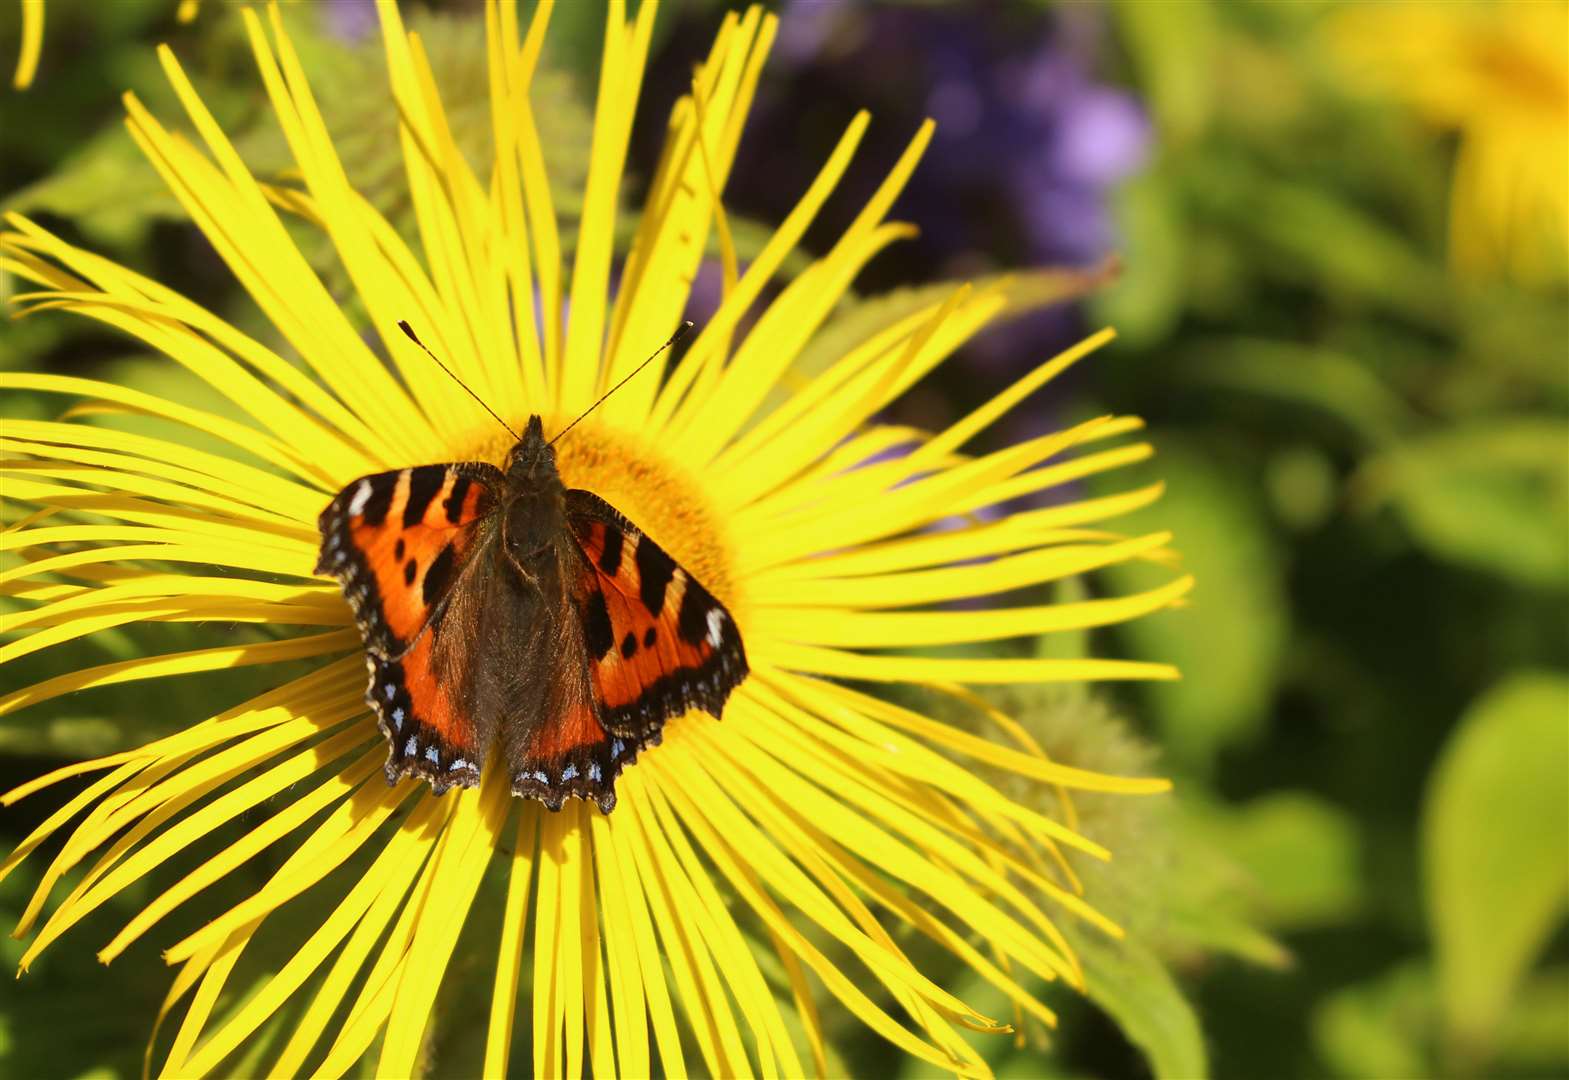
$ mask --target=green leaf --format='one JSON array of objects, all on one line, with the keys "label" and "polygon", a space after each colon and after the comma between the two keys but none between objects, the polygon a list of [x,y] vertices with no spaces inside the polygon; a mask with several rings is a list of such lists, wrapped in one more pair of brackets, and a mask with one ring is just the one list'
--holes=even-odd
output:
[{"label": "green leaf", "polygon": [[1285,791],[1259,797],[1239,806],[1203,805],[1184,799],[1185,822],[1196,840],[1217,846],[1248,872],[1259,919],[1275,929],[1296,929],[1328,925],[1345,920],[1360,908],[1364,898],[1360,867],[1362,855],[1357,824],[1352,815],[1322,799],[1306,793]]},{"label": "green leaf", "polygon": [[1369,462],[1356,481],[1368,505],[1393,504],[1417,543],[1439,557],[1498,575],[1529,587],[1569,588],[1569,451],[1569,423],[1541,417],[1472,422],[1407,442]]},{"label": "green leaf", "polygon": [[1427,899],[1438,967],[1440,1000],[1448,1038],[1461,1059],[1484,1059],[1489,1052],[1518,983],[1549,934],[1562,921],[1569,895],[1569,822],[1564,811],[1569,802],[1569,678],[1557,673],[1520,673],[1494,687],[1468,709],[1435,768],[1427,794],[1422,824]]},{"label": "green leaf", "polygon": [[1455,320],[1455,303],[1448,273],[1387,221],[1366,212],[1338,192],[1310,182],[1277,177],[1253,161],[1234,153],[1221,152],[1190,161],[1183,180],[1200,214],[1250,248],[1249,255],[1256,274],[1311,289],[1325,301],[1362,309],[1372,303],[1437,328],[1448,328]]},{"label": "green leaf", "polygon": [[1214,954],[1232,956],[1249,964],[1279,970],[1291,966],[1291,953],[1261,929],[1261,886],[1251,871],[1226,847],[1224,833],[1214,825],[1229,819],[1221,807],[1206,808],[1196,786],[1179,782],[1180,798],[1158,801],[1167,805],[1170,822],[1158,836],[1150,832],[1113,846],[1112,871],[1131,854],[1147,864],[1142,874],[1125,868],[1122,873],[1136,887],[1103,899],[1095,886],[1107,873],[1085,865],[1088,894],[1134,938],[1150,945],[1160,956],[1183,962]]},{"label": "green leaf", "polygon": [[26,861],[0,885],[0,922],[8,931],[0,940],[0,969],[5,970],[6,990],[0,997],[0,1075],[7,1077],[135,1077],[141,1075],[142,1051],[171,976],[153,947],[131,951],[106,969],[95,957],[92,943],[105,941],[131,918],[148,897],[141,883],[108,899],[103,908],[89,915],[69,938],[44,952],[24,976],[17,974],[19,961],[29,944],[10,935],[48,863],[35,857]]},{"label": "green leaf", "polygon": [[1518,989],[1499,1030],[1497,1042],[1498,1060],[1523,1072],[1563,1075],[1569,1066],[1569,967],[1560,966],[1541,973],[1525,981]]},{"label": "green leaf", "polygon": [[0,726],[0,753],[21,756],[54,756],[71,759],[86,759],[124,748],[125,738],[119,726],[109,719],[95,716],[55,716],[37,718],[29,724]]},{"label": "green leaf", "polygon": [[1182,368],[1188,380],[1275,401],[1296,410],[1303,410],[1331,417],[1367,445],[1386,445],[1415,418],[1396,392],[1386,386],[1365,361],[1329,350],[1287,342],[1232,336],[1221,339],[1201,339]]},{"label": "green leaf", "polygon": [[[1090,631],[1085,629],[1039,635],[1035,640],[1034,655],[1041,658],[1062,659],[1082,659],[1091,655]],[[1083,577],[1076,575],[1062,579],[1049,588],[1051,603],[1065,605],[1081,603],[1091,599],[1091,593]],[[1069,683],[1057,688],[1066,693],[1088,693],[1087,685]]]},{"label": "green leaf", "polygon": [[1216,86],[1211,63],[1216,47],[1217,28],[1214,8],[1205,0],[1196,0],[1181,4],[1163,4],[1124,0],[1113,8],[1125,43],[1138,70],[1145,100],[1152,106],[1165,143],[1174,146],[1200,134],[1209,123]]},{"label": "green leaf", "polygon": [[[1275,538],[1265,523],[1245,477],[1222,462],[1165,435],[1155,467],[1168,483],[1165,496],[1151,507],[1119,521],[1118,527],[1130,534],[1171,528],[1185,568],[1198,579],[1189,606],[1144,617],[1116,628],[1128,655],[1171,662],[1183,672],[1179,681],[1146,684],[1140,688],[1159,723],[1169,755],[1185,770],[1204,773],[1222,748],[1250,739],[1266,718],[1286,642],[1288,606]],[[1148,567],[1122,564],[1103,573],[1117,594],[1148,586]]]},{"label": "green leaf", "polygon": [[1435,1068],[1424,1048],[1430,1040],[1434,1011],[1431,973],[1421,964],[1400,967],[1369,981],[1339,991],[1325,998],[1315,1010],[1312,1025],[1317,1049],[1335,1075],[1349,1078],[1434,1076]]},{"label": "green leaf", "polygon": [[1083,934],[1075,944],[1084,967],[1088,996],[1109,1014],[1130,1041],[1143,1052],[1155,1077],[1188,1080],[1208,1074],[1204,1039],[1197,1014],[1161,961],[1144,944],[1130,939],[1118,942]]},{"label": "green leaf", "polygon": [[1193,246],[1186,224],[1184,210],[1176,197],[1173,170],[1168,165],[1160,164],[1119,186],[1110,202],[1120,235],[1126,238],[1126,269],[1119,279],[1095,299],[1091,306],[1097,321],[1117,327],[1124,348],[1152,348],[1172,336],[1186,303],[1191,271],[1187,256]]},{"label": "green leaf", "polygon": [[6,209],[27,214],[46,212],[68,218],[98,241],[115,246],[125,246],[139,239],[154,219],[182,217],[179,203],[147,162],[123,125],[116,122],[93,136],[50,175],[16,193],[6,201]]}]

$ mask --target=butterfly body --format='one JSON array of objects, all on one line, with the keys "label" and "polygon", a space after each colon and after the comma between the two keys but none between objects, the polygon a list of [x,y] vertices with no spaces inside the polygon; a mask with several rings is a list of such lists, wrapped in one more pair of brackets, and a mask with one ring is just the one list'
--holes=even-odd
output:
[{"label": "butterfly body", "polygon": [[493,747],[504,756],[514,793],[558,810],[568,796],[594,800],[607,814],[615,804],[614,780],[645,746],[659,743],[664,722],[694,707],[719,717],[729,694],[748,672],[739,633],[726,608],[618,511],[588,491],[565,488],[537,415],[508,456],[505,470],[481,462],[422,466],[363,478],[345,488],[321,515],[322,551],[317,570],[339,579],[364,638],[370,679],[367,698],[389,743],[388,782],[412,775],[428,780],[438,794],[453,786],[474,786]]}]

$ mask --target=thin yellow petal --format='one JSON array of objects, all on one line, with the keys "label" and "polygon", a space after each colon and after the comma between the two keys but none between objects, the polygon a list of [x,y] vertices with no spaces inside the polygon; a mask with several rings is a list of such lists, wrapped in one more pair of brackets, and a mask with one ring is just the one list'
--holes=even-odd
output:
[{"label": "thin yellow petal", "polygon": [[13,78],[13,87],[18,90],[28,89],[33,80],[41,53],[45,17],[44,0],[21,0],[21,17],[22,25],[20,50]]},{"label": "thin yellow petal", "polygon": [[[409,785],[390,787],[373,782],[362,786],[337,806],[260,889],[194,933],[164,951],[164,959],[171,964],[191,959],[213,946],[242,925],[261,918],[319,880],[361,848],[412,793]],[[373,751],[367,756],[373,763],[383,760]]]},{"label": "thin yellow petal", "polygon": [[800,239],[845,172],[870,121],[869,115],[862,111],[854,117],[813,182],[752,262],[732,293],[715,313],[674,369],[655,406],[652,418],[654,423],[661,426],[667,422],[701,369],[716,358],[719,344],[729,336]]},{"label": "thin yellow petal", "polygon": [[644,995],[643,975],[629,909],[628,884],[622,879],[615,854],[609,815],[590,814],[588,818],[603,928],[605,962],[608,968],[615,1045],[621,1073],[628,1076],[650,1075],[648,1018]]},{"label": "thin yellow petal", "polygon": [[257,429],[148,394],[107,383],[76,377],[20,372],[0,372],[0,390],[26,390],[74,395],[122,404],[135,412],[166,419],[220,439],[297,476],[316,476],[315,470],[295,456],[284,443]]},{"label": "thin yellow petal", "polygon": [[1064,545],[1039,548],[997,558],[983,564],[953,565],[910,572],[848,577],[835,576],[818,579],[767,579],[748,588],[749,602],[754,605],[784,604],[855,608],[882,608],[935,603],[970,597],[979,597],[1054,581],[1139,558],[1165,547],[1171,540],[1171,533],[1156,533],[1117,543]]},{"label": "thin yellow petal", "polygon": [[[649,906],[660,902],[647,894],[641,860],[641,835],[634,824],[627,826],[619,825],[604,831],[603,835],[610,846],[623,889],[622,896],[628,911],[637,955],[637,966],[642,978],[643,993],[653,1025],[656,1044],[665,1073],[670,1076],[684,1076],[687,1071],[664,969],[664,958],[655,937]],[[679,954],[671,952],[670,961],[679,992],[686,1002],[696,1000],[688,973]],[[711,1063],[713,1056],[700,1034],[705,1060]],[[701,1030],[701,1024],[693,1023],[694,1030]]]},{"label": "thin yellow petal", "polygon": [[611,258],[619,188],[653,26],[654,4],[641,4],[635,22],[627,25],[625,0],[609,0],[589,166],[571,284],[571,308],[557,403],[565,412],[577,412],[589,406],[603,369],[602,353]]},{"label": "thin yellow petal", "polygon": [[860,654],[808,645],[778,643],[770,648],[770,662],[782,668],[822,675],[879,682],[917,682],[925,680],[999,684],[1077,682],[1128,680],[1173,680],[1180,677],[1176,667],[1161,663],[1091,659],[968,659]]},{"label": "thin yellow petal", "polygon": [[351,629],[337,629],[330,633],[217,648],[195,648],[189,651],[115,662],[68,672],[0,696],[0,716],[65,694],[151,678],[252,666],[256,664],[272,664],[340,652],[355,647],[359,639]]},{"label": "thin yellow petal", "polygon": [[[239,788],[219,798],[200,815],[184,818],[151,840],[136,847],[117,868],[105,874],[96,886],[66,899],[33,940],[22,960],[25,967],[55,938],[128,885],[211,830],[364,743],[364,731],[350,730],[300,753],[262,773]],[[105,859],[115,856],[121,848],[112,848]]]},{"label": "thin yellow petal", "polygon": [[254,826],[241,839],[201,865],[140,909],[136,915],[98,954],[100,961],[107,964],[169,912],[302,824],[318,811],[348,794],[370,776],[381,763],[383,754],[376,748],[362,756],[360,760],[319,785],[307,794],[298,796],[286,807],[267,821]]},{"label": "thin yellow petal", "polygon": [[675,861],[650,810],[643,810],[647,797],[636,772],[624,774],[619,783],[626,786],[625,802],[618,804],[618,813],[630,812],[630,822],[642,831],[636,842],[639,856],[637,872],[641,875],[654,926],[658,929],[688,1021],[709,1072],[719,1077],[751,1074],[736,1021],[700,935],[682,914],[696,907],[682,870]]},{"label": "thin yellow petal", "polygon": [[[23,839],[0,863],[0,882],[4,879],[23,859],[76,815],[144,768],[147,763],[129,754],[119,756],[126,758],[114,771],[100,778],[52,814]],[[67,770],[58,770],[33,782],[35,788],[53,780],[65,778],[57,775]],[[22,788],[6,795],[5,806],[30,792]],[[66,767],[74,772],[86,771],[87,766],[101,765],[100,761]]]},{"label": "thin yellow petal", "polygon": [[1193,579],[1187,575],[1162,586],[1129,596],[1044,605],[964,611],[861,611],[842,609],[770,607],[757,613],[756,621],[770,636],[828,646],[863,648],[909,648],[997,640],[1121,623],[1169,607],[1192,589]]},{"label": "thin yellow petal", "polygon": [[398,981],[376,1073],[385,1076],[414,1076],[417,1056],[435,996],[461,928],[512,806],[509,779],[502,770],[492,770],[481,790],[461,789],[452,796],[457,802],[442,841],[424,874],[432,880],[427,901],[431,914],[418,922],[409,948],[407,978]]},{"label": "thin yellow petal", "polygon": [[496,975],[491,1000],[483,1073],[487,1077],[500,1077],[507,1073],[529,911],[529,897],[534,876],[534,855],[539,815],[526,806],[519,813],[507,893],[503,913],[502,931],[498,942]]},{"label": "thin yellow petal", "polygon": [[722,873],[742,897],[764,921],[824,983],[835,997],[872,1029],[917,1058],[943,1069],[952,1069],[962,1075],[979,1075],[974,1071],[936,1051],[882,1011],[834,964],[814,948],[775,904],[748,864],[741,861],[722,834],[709,828],[705,817],[678,783],[660,789],[682,812],[682,816]]},{"label": "thin yellow petal", "polygon": [[538,900],[533,929],[533,1048],[535,1076],[553,1076],[564,1072],[561,1018],[565,1005],[561,1000],[567,978],[579,973],[576,951],[567,952],[561,898],[564,891],[562,864],[566,855],[561,851],[563,827],[560,814],[545,816],[541,819]]},{"label": "thin yellow petal", "polygon": [[202,1050],[202,1064],[212,1069],[260,1023],[262,1006],[279,1007],[318,968],[345,937],[349,938],[305,1009],[273,1067],[274,1075],[291,1076],[302,1073],[304,1062],[329,1024],[338,1014],[351,983],[361,975],[368,954],[383,938],[389,923],[405,906],[406,899],[430,852],[432,838],[451,811],[451,804],[425,793],[411,811],[402,828],[394,830],[384,848],[337,907],[268,984],[251,1012],[231,1019],[229,1026],[214,1033]]},{"label": "thin yellow petal", "polygon": [[756,1043],[758,1058],[763,1076],[800,1076],[801,1066],[779,1014],[776,1001],[765,983],[748,944],[741,936],[733,918],[693,848],[664,804],[654,799],[653,806],[656,816],[660,817],[664,837],[683,866],[707,918],[701,925],[713,954],[726,960],[725,971],[729,987],[749,1025]]}]

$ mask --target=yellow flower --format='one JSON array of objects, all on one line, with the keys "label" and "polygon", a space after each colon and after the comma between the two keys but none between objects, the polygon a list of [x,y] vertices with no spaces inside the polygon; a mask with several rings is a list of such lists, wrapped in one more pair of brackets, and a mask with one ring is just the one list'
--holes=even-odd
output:
[{"label": "yellow flower", "polygon": [[[726,17],[688,96],[678,102],[617,289],[611,289],[617,196],[654,18],[610,7],[578,244],[568,277],[528,92],[551,9],[543,3],[522,37],[511,6],[486,7],[495,160],[478,176],[455,147],[421,45],[389,2],[381,7],[392,95],[421,243],[415,252],[347,181],[277,10],[243,16],[265,87],[297,165],[298,188],[254,179],[167,48],[159,56],[202,146],[170,130],[128,96],[129,131],[277,332],[277,350],[161,285],[12,216],[0,243],[4,268],[42,287],[17,301],[81,313],[126,333],[212,385],[249,418],[242,422],[116,385],[60,375],[6,373],[0,387],[90,399],[73,419],[6,422],[4,455],[6,592],[25,606],[8,617],[0,661],[133,623],[222,621],[315,629],[298,636],[135,659],[70,673],[0,696],[0,713],[87,687],[321,656],[314,672],[146,746],[60,769],[3,796],[5,805],[73,776],[96,778],[0,862],[0,876],[63,836],[17,929],[32,936],[22,966],[95,909],[195,845],[195,867],[154,895],[99,954],[107,962],[250,858],[271,850],[279,866],[264,886],[164,950],[178,970],[160,1014],[179,1027],[156,1051],[170,1076],[218,1072],[293,1000],[270,1070],[340,1075],[374,1047],[377,1075],[414,1075],[444,973],[493,865],[507,871],[484,1055],[486,1075],[505,1072],[520,1005],[537,1074],[600,1073],[684,1075],[690,1046],[713,1075],[825,1072],[821,995],[927,1065],[975,1076],[986,1064],[958,1030],[1004,1031],[915,968],[891,928],[929,937],[1009,997],[1017,1017],[1054,1018],[1020,983],[1035,977],[1083,986],[1082,970],[1052,916],[1119,931],[1081,897],[1066,852],[1108,858],[1102,847],[981,780],[966,759],[1066,790],[1150,793],[1165,781],[1096,775],[1048,760],[1009,718],[989,714],[1016,745],[1001,745],[831,680],[922,684],[963,697],[962,684],[1174,677],[1159,663],[911,654],[904,650],[1106,625],[1170,606],[1190,588],[1185,576],[1142,594],[1059,604],[957,609],[950,601],[989,597],[1165,551],[1167,533],[1123,538],[1098,524],[1156,498],[1157,485],[933,531],[932,524],[1147,458],[1147,444],[1108,445],[1140,424],[1109,416],[979,457],[962,453],[971,438],[1110,335],[1103,333],[1051,360],[939,435],[869,425],[873,416],[1006,307],[1001,290],[963,288],[855,345],[782,402],[781,381],[867,261],[910,229],[883,220],[931,135],[926,125],[840,240],[739,328],[848,166],[869,120],[858,115],[794,211],[740,273],[719,201],[776,22],[756,9]],[[719,595],[737,619],[753,670],[717,721],[692,712],[621,778],[612,815],[572,801],[558,814],[510,796],[504,770],[438,798],[421,782],[383,783],[385,743],[365,711],[361,645],[336,584],[314,577],[317,515],[334,492],[359,475],[405,465],[501,455],[493,420],[396,329],[405,318],[458,375],[509,421],[540,411],[557,424],[577,414],[674,330],[710,234],[728,250],[724,303],[664,376],[648,370],[596,410],[560,448],[563,478],[615,503]],[[332,910],[248,991],[229,981],[261,925],[309,889]],[[290,238],[299,220],[326,234],[356,292],[333,297]],[[229,446],[222,455],[114,424],[129,413]],[[764,968],[788,983],[804,1041],[798,1046]]]},{"label": "yellow flower", "polygon": [[1569,268],[1569,19],[1569,5],[1560,0],[1518,0],[1514,2],[1353,4],[1331,21],[1334,40],[1365,85],[1408,103],[1434,125],[1461,134],[1451,197],[1451,259],[1457,268],[1470,273],[1506,272],[1523,281],[1536,283],[1562,277]]}]

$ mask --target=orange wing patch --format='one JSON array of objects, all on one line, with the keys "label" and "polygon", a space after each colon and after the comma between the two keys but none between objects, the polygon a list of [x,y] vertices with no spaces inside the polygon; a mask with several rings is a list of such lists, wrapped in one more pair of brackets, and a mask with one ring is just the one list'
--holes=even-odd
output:
[{"label": "orange wing patch", "polygon": [[623,765],[635,759],[635,752],[626,756],[627,743],[604,729],[588,678],[581,643],[568,628],[567,639],[554,643],[554,660],[544,690],[540,722],[519,737],[508,731],[503,736],[512,765],[512,789],[515,794],[538,799],[549,809],[559,809],[568,797],[594,799],[606,814],[615,806],[614,780]]},{"label": "orange wing patch", "polygon": [[424,633],[400,659],[380,659],[366,655],[372,678],[366,699],[376,708],[380,727],[389,740],[389,756],[385,768],[390,783],[409,773],[428,780],[438,795],[451,786],[476,786],[486,750],[473,719],[451,697],[452,686],[443,686],[431,668],[435,633]]},{"label": "orange wing patch", "polygon": [[369,650],[386,657],[405,649],[424,626],[432,610],[450,587],[478,534],[470,526],[488,513],[494,501],[488,487],[459,466],[431,465],[365,477],[345,489],[322,514],[320,524],[324,540],[317,573],[330,573],[341,581]]}]

